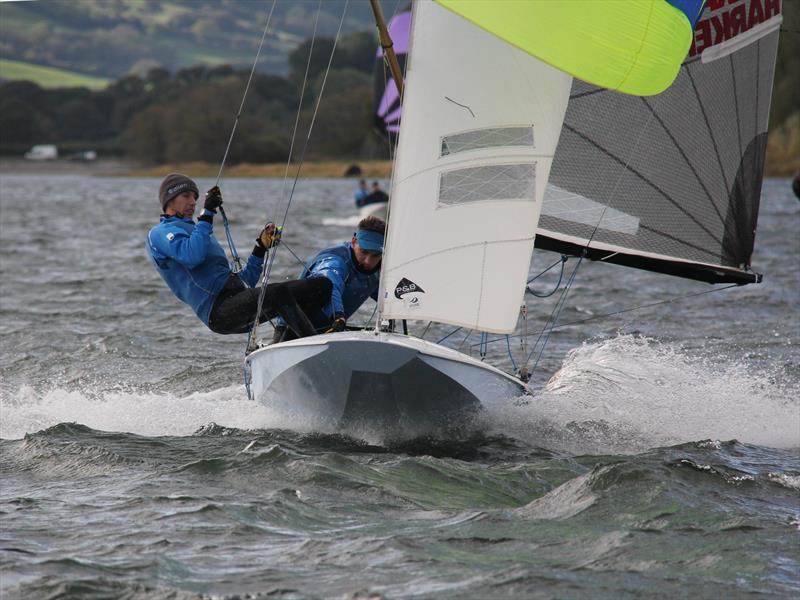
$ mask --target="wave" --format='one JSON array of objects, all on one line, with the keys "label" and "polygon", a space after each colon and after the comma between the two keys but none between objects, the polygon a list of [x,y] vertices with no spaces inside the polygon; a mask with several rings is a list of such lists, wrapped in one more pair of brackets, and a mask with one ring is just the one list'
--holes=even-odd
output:
[{"label": "wave", "polygon": [[731,361],[728,357],[704,357],[675,345],[635,335],[622,335],[608,340],[587,342],[571,351],[544,388],[527,401],[519,399],[503,407],[494,408],[489,420],[493,429],[546,447],[580,453],[637,452],[650,448],[706,439],[731,440],[779,448],[800,448],[800,389],[797,381],[788,381],[778,366],[771,370],[755,369],[744,359]]},{"label": "wave", "polygon": [[243,429],[266,429],[287,426],[274,418],[266,407],[248,399],[243,386],[238,385],[182,396],[166,393],[142,393],[134,391],[110,391],[99,389],[68,390],[59,388],[39,391],[29,386],[23,386],[15,393],[3,399],[0,426],[0,439],[18,439],[29,433],[37,432],[63,422],[77,422],[96,430],[125,432],[148,436],[189,436],[208,423],[215,422],[228,427]]},{"label": "wave", "polygon": [[[745,359],[738,361],[720,357],[704,357],[675,345],[633,335],[622,335],[608,340],[588,342],[571,351],[546,386],[531,398],[518,398],[487,407],[482,424],[484,433],[519,439],[535,447],[580,454],[628,453],[699,440],[732,440],[779,448],[800,447],[800,394],[796,380],[788,381],[777,370],[753,370]],[[228,429],[254,430],[284,429],[304,433],[315,432],[314,425],[297,418],[279,420],[268,407],[248,399],[242,385],[236,385],[187,395],[88,388],[79,390],[53,389],[41,391],[25,385],[13,393],[4,392],[0,438],[15,439],[63,422],[78,422],[96,430],[128,432],[148,436],[189,436],[211,422]]]}]

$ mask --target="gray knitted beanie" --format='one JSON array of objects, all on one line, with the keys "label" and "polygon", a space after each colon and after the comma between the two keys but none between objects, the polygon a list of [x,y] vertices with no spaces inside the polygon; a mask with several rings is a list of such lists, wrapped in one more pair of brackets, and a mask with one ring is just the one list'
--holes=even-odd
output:
[{"label": "gray knitted beanie", "polygon": [[194,192],[195,198],[199,198],[199,191],[197,186],[193,180],[183,174],[175,173],[171,173],[165,177],[160,186],[159,193],[159,198],[163,212],[167,203],[178,195],[186,191]]}]

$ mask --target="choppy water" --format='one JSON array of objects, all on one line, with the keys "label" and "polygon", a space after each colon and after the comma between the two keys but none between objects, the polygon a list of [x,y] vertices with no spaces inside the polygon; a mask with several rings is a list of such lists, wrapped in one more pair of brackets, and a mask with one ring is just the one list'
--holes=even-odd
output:
[{"label": "choppy water", "polygon": [[[800,329],[797,306],[800,295],[800,207],[785,180],[766,182],[754,266],[765,274],[764,284],[726,290],[556,330],[534,374],[535,395],[484,415],[483,433],[468,439],[386,442],[305,430],[303,423],[278,422],[265,407],[248,402],[240,378],[245,339],[213,335],[169,294],[143,254],[143,238],[157,216],[156,179],[0,176],[0,402],[0,595],[4,598],[182,598],[210,597],[351,598],[509,598],[796,597],[800,592]],[[584,264],[559,321],[571,322],[710,288],[702,284],[600,264]],[[284,241],[301,257],[351,234],[351,181],[300,182]],[[245,251],[282,190],[280,181],[230,180],[222,184],[236,239]],[[529,301],[529,330],[538,331],[553,306],[552,299]],[[504,343],[490,346],[488,359],[505,369],[512,365]],[[299,264],[285,250],[280,253],[277,276],[294,276]],[[446,342],[466,350],[480,339],[458,333]],[[532,273],[558,258],[541,253]],[[536,283],[542,291],[558,278],[551,272]],[[517,340],[510,346],[515,363],[524,358]],[[443,326],[425,337],[435,340],[451,331]]]}]

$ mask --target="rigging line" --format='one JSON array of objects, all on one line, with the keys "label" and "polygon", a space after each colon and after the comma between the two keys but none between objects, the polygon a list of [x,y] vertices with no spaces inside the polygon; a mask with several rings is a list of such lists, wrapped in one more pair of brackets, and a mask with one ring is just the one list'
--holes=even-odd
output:
[{"label": "rigging line", "polygon": [[[346,0],[335,39],[331,51],[312,117],[291,190],[286,204],[286,208],[281,223],[281,230],[286,222],[301,169],[304,163],[305,155],[319,108],[337,45],[341,35],[341,31],[350,0]],[[248,341],[247,352],[255,348],[258,323],[265,294],[272,268],[274,263],[276,252],[273,252],[273,256],[267,262],[266,268],[263,272],[263,278],[257,310]],[[309,52],[309,65],[310,63],[311,52]],[[319,5],[321,9],[321,0]],[[304,80],[304,89],[306,83]]]},{"label": "rigging line", "polygon": [[[311,41],[308,54],[300,96],[297,109],[295,122],[293,128],[287,162],[284,173],[283,184],[281,195],[279,199],[280,203],[284,201],[286,190],[286,183],[288,179],[289,171],[298,128],[305,92],[307,88],[308,75],[310,70],[310,66],[317,34],[318,22],[321,11],[322,0],[319,0],[314,22]],[[279,203],[276,201],[275,212],[277,215]]]},{"label": "rigging line", "polygon": [[242,98],[237,115],[236,115],[229,139],[223,156],[215,182],[215,187],[219,184],[222,174],[236,130],[245,102],[261,52],[268,30],[277,0],[273,0],[261,38],[253,64]]},{"label": "rigging line", "polygon": [[[703,295],[721,291],[740,286],[739,284],[730,284],[723,287],[717,287],[699,292],[681,295],[650,303],[639,305],[621,310],[594,316],[575,321],[555,325],[550,329],[558,329],[588,322],[639,310],[647,308],[679,301]],[[504,337],[488,340],[488,343],[503,341]],[[520,335],[509,337],[525,337]]]},{"label": "rigging line", "polygon": [[[244,106],[246,99],[254,74],[266,36],[275,6],[277,0],[274,0],[268,14],[266,22],[252,67],[243,93],[241,102],[232,127],[231,131],[215,181],[215,188],[219,184],[235,134]],[[242,270],[242,261],[236,249],[232,235],[228,218],[223,207],[221,205],[219,209],[222,219],[227,241],[234,264],[234,272],[238,272]]]},{"label": "rigging line", "polygon": [[323,78],[319,93],[317,97],[312,117],[304,144],[301,153],[300,159],[287,203],[286,209],[283,216],[282,225],[286,222],[297,183],[304,161],[306,153],[317,115],[324,92],[325,87],[332,63],[333,57],[341,35],[342,26],[348,9],[349,0],[345,0],[344,6],[340,21]]},{"label": "rigging line", "polygon": [[[549,339],[550,335],[554,329],[561,311],[566,304],[567,297],[584,257],[580,257],[570,277],[554,310],[551,314],[525,363],[525,367],[529,363],[531,358],[537,347],[539,340],[546,331],[543,341],[535,362],[530,371],[534,371],[537,367]],[[551,322],[552,324],[548,329],[548,326]]]},{"label": "rigging line", "polygon": [[463,327],[459,326],[451,332],[436,342],[436,344],[440,344],[444,341],[446,340],[454,334],[461,330]]},{"label": "rigging line", "polygon": [[367,320],[363,326],[363,329],[367,329],[370,325],[377,311],[377,302],[376,302],[372,313],[368,320]]},{"label": "rigging line", "polygon": [[475,330],[469,330],[466,336],[465,337],[456,349],[457,351],[461,351],[461,349],[467,341],[473,332]]},{"label": "rigging line", "polygon": [[[508,355],[510,359],[514,373],[518,371],[517,366],[512,353],[510,345],[510,336],[505,334],[505,338],[507,347]],[[488,346],[489,340],[483,340],[484,346]]]},{"label": "rigging line", "polygon": [[[279,207],[284,201],[286,194],[286,186],[298,128],[305,92],[307,88],[308,76],[317,34],[318,22],[321,11],[322,0],[319,0],[314,22],[305,71],[296,113],[296,118],[294,123],[283,181],[281,194],[275,202],[274,213],[277,215],[279,211]],[[265,286],[269,280],[277,252],[272,254],[269,261],[266,265],[266,271],[262,273],[263,285]]]},{"label": "rigging line", "polygon": [[526,286],[525,291],[538,298],[546,298],[551,296],[556,293],[562,281],[567,257],[562,254],[562,259],[541,273],[533,278],[532,281],[542,275],[555,265],[560,263],[561,267],[558,281],[551,292],[544,294],[539,294],[528,287],[530,280]]},{"label": "rigging line", "polygon": [[431,326],[433,322],[434,321],[428,321],[428,323],[422,333],[422,334],[418,336],[420,340],[424,338]]},{"label": "rigging line", "polygon": [[304,269],[308,266],[306,262],[301,259],[283,240],[281,240],[280,247],[286,248],[299,263],[301,265],[302,265]]},{"label": "rigging line", "polygon": [[562,255],[560,260],[555,262],[535,276],[527,281],[527,285],[531,283],[559,264],[563,264],[569,258],[565,255]]},{"label": "rigging line", "polygon": [[223,222],[224,229],[228,245],[235,265],[234,272],[240,272],[242,269],[242,261],[236,249],[231,230],[228,218],[222,206],[218,206]]},{"label": "rigging line", "polygon": [[[580,256],[560,297],[538,337],[524,365],[525,369],[538,345],[540,340],[542,340],[541,348],[531,371],[536,369],[561,311],[565,305],[569,292],[585,256]],[[600,216],[585,246],[584,255],[586,254],[607,210],[611,207],[617,190],[625,173],[629,170],[630,161],[633,157],[648,127],[654,111],[652,109],[647,120],[641,129],[627,159],[622,167],[609,197],[609,201],[604,206]],[[574,131],[577,135],[582,135],[565,124],[564,126]],[[606,151],[607,154],[612,155]]]}]

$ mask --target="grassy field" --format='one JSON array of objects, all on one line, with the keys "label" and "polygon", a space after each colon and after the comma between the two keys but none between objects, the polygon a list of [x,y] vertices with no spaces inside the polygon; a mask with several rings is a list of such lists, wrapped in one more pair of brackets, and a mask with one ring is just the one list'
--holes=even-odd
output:
[{"label": "grassy field", "polygon": [[90,76],[55,68],[36,65],[19,61],[0,59],[0,78],[7,80],[24,80],[31,81],[45,88],[74,87],[85,87],[91,89],[101,89],[107,86],[110,80],[103,78]]},{"label": "grassy field", "polygon": [[[301,169],[300,178],[341,178],[350,165],[357,164],[361,169],[362,173],[359,177],[367,179],[382,179],[390,177],[392,165],[390,161],[330,161],[306,162]],[[210,163],[192,162],[193,163],[172,164],[127,170],[124,174],[130,176],[145,176],[162,177],[169,173],[174,172],[184,173],[192,177],[216,177],[220,165]],[[283,178],[286,172],[286,163],[278,164],[241,164],[225,168],[224,177],[258,177]],[[297,165],[291,165],[288,172],[288,177],[293,178],[297,172]]]}]

